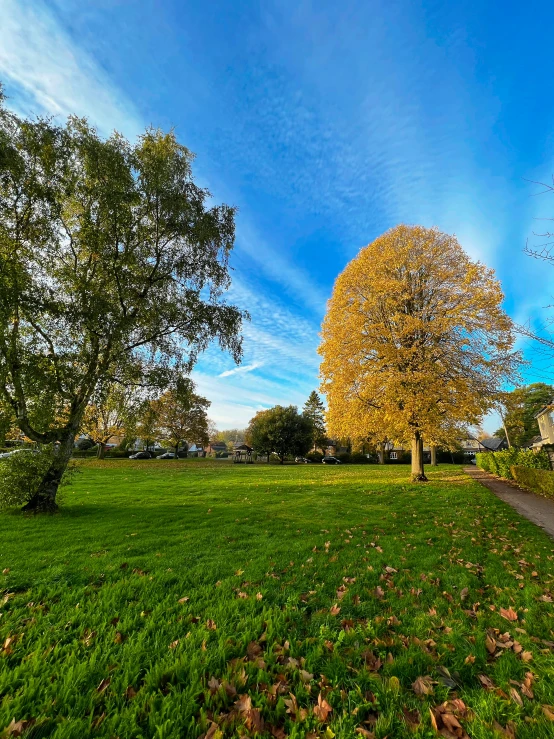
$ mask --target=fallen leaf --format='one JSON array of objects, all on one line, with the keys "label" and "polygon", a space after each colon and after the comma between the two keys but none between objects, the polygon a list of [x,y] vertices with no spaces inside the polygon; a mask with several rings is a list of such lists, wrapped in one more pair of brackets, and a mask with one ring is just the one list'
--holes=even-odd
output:
[{"label": "fallen leaf", "polygon": [[550,721],[554,721],[554,707],[550,705],[541,705],[544,716],[550,720]]},{"label": "fallen leaf", "polygon": [[109,685],[111,681],[111,678],[107,678],[103,679],[97,687],[95,692],[101,693],[105,691]]},{"label": "fallen leaf", "polygon": [[177,601],[181,604],[187,603],[190,599],[189,597],[183,597],[181,598]]},{"label": "fallen leaf", "polygon": [[506,609],[504,608],[500,608],[500,615],[504,618],[512,622],[516,621],[518,620],[518,616],[517,612],[510,607],[510,608]]},{"label": "fallen leaf", "polygon": [[321,722],[326,722],[328,715],[332,712],[332,708],[326,700],[325,700],[320,692],[318,696],[318,701],[317,705],[313,707],[313,712],[316,717]]},{"label": "fallen leaf", "polygon": [[421,696],[428,695],[433,693],[433,681],[431,677],[427,675],[427,676],[418,677],[412,685],[412,688],[416,694]]},{"label": "fallen leaf", "polygon": [[521,654],[521,658],[524,662],[528,662],[532,660],[533,658],[533,656],[531,652],[527,651],[523,651]]},{"label": "fallen leaf", "polygon": [[337,604],[334,604],[330,609],[330,614],[334,616],[339,614],[341,609]]},{"label": "fallen leaf", "polygon": [[168,648],[171,649],[175,649],[179,643],[179,641],[178,639],[176,640],[170,644]]},{"label": "fallen leaf", "polygon": [[26,720],[21,720],[16,722],[14,718],[6,728],[1,736],[13,736],[18,737],[22,735],[24,731],[35,723],[34,719]]},{"label": "fallen leaf", "polygon": [[217,628],[216,622],[211,619],[207,619],[206,624],[207,629],[212,630],[216,630]]},{"label": "fallen leaf", "polygon": [[521,707],[523,707],[523,701],[520,695],[517,690],[513,687],[511,687],[509,691],[510,695],[511,698]]}]

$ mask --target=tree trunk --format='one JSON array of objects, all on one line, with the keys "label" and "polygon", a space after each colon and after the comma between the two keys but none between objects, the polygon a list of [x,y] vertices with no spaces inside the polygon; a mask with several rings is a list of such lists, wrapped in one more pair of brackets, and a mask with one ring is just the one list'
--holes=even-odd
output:
[{"label": "tree trunk", "polygon": [[175,457],[176,461],[178,459],[179,443],[178,441],[177,444],[175,446]]},{"label": "tree trunk", "polygon": [[56,495],[62,478],[72,454],[74,441],[74,433],[59,443],[53,460],[49,468],[46,472],[36,492],[22,510],[35,513],[52,513],[57,511]]},{"label": "tree trunk", "polygon": [[431,459],[431,463],[430,461],[431,466],[437,466],[437,449],[436,445],[432,444],[430,447]]},{"label": "tree trunk", "polygon": [[106,450],[107,452],[106,445],[103,443],[98,443],[97,448],[98,446],[97,453],[97,458],[99,459],[103,459],[105,458]]},{"label": "tree trunk", "polygon": [[270,452],[268,452],[267,455],[267,462],[269,465],[270,459]]},{"label": "tree trunk", "polygon": [[423,450],[423,440],[420,431],[415,431],[412,439],[411,446],[412,460],[411,465],[412,481],[427,481],[424,471]]},{"label": "tree trunk", "polygon": [[283,465],[284,463],[284,456],[282,455],[280,455],[280,464]]},{"label": "tree trunk", "polygon": [[378,452],[378,463],[382,465],[386,464],[385,463],[385,442],[381,442],[379,443]]}]

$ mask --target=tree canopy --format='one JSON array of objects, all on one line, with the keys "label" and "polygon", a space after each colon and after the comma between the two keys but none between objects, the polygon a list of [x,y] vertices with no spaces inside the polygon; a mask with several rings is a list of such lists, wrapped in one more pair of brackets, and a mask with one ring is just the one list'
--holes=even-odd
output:
[{"label": "tree canopy", "polygon": [[412,442],[412,472],[414,479],[424,479],[422,448],[423,438],[430,444],[440,443],[461,423],[474,424],[492,407],[504,381],[515,375],[519,357],[513,350],[514,334],[511,320],[502,308],[503,294],[492,270],[470,259],[456,239],[433,228],[401,225],[392,229],[360,251],[337,279],[324,321],[320,348],[322,385],[328,404],[328,430],[332,435],[357,437],[365,435]]},{"label": "tree canopy", "polygon": [[311,448],[313,434],[312,422],[294,406],[283,407],[279,405],[267,410],[258,412],[250,422],[246,432],[246,440],[259,454],[277,454],[282,465],[287,455],[303,455]]},{"label": "tree canopy", "polygon": [[191,171],[192,154],[170,133],[149,129],[133,144],[117,133],[104,140],[85,120],[71,118],[61,127],[48,120],[25,121],[7,110],[0,99],[0,394],[9,405],[20,429],[36,443],[57,443],[57,454],[29,508],[34,510],[55,508],[55,494],[86,408],[100,381],[120,382],[129,363],[141,368],[140,385],[164,388],[176,374],[190,370],[199,355],[214,339],[239,362],[241,355],[241,323],[246,314],[223,299],[230,282],[228,259],[235,238],[235,208],[209,203],[210,193],[195,183]]},{"label": "tree canopy", "polygon": [[303,408],[303,414],[311,420],[313,430],[312,435],[312,442],[314,450],[318,447],[323,448],[326,442],[325,411],[324,405],[318,393],[314,390],[310,394]]},{"label": "tree canopy", "polygon": [[497,430],[494,435],[501,438],[506,438],[506,430],[511,444],[516,447],[522,447],[535,436],[540,434],[538,423],[535,415],[539,410],[550,403],[554,397],[554,386],[540,382],[521,387],[503,395],[503,419],[506,426]]},{"label": "tree canopy", "polygon": [[168,390],[158,399],[152,402],[157,415],[158,425],[161,437],[170,442],[174,449],[177,457],[180,444],[185,441],[197,444],[208,444],[209,436],[207,409],[210,404],[208,400],[196,393],[194,384],[189,378],[183,378],[176,386]]}]

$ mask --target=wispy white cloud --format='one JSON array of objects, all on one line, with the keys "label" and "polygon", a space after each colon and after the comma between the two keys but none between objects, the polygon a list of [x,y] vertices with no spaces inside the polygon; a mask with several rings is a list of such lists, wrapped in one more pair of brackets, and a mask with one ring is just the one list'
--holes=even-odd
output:
[{"label": "wispy white cloud", "polygon": [[234,375],[248,373],[253,371],[262,366],[263,366],[263,362],[255,362],[248,365],[242,365],[229,370],[227,370],[218,375],[219,378],[229,377]]},{"label": "wispy white cloud", "polygon": [[132,138],[144,127],[135,108],[105,71],[87,54],[73,44],[70,37],[48,5],[41,0],[0,0],[0,78],[7,82],[12,106],[24,113],[45,113],[63,116],[74,114],[89,118],[105,135],[115,129]]}]

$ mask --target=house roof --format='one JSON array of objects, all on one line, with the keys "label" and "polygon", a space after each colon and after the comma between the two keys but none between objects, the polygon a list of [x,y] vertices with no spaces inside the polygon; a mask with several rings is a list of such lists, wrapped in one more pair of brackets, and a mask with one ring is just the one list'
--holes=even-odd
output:
[{"label": "house roof", "polygon": [[199,446],[195,444],[191,444],[193,445],[189,446],[188,451],[191,452],[203,451],[203,447],[201,445]]},{"label": "house roof", "polygon": [[253,451],[253,448],[244,443],[235,443],[234,446],[234,450],[237,451]]},{"label": "house roof", "polygon": [[554,403],[554,399],[553,399],[546,405],[541,408],[534,416],[535,420],[537,418],[545,412],[546,411],[551,410]]},{"label": "house roof", "polygon": [[484,439],[479,440],[479,442],[482,446],[491,451],[495,451],[499,449],[501,445],[507,441],[503,438],[497,437],[489,437]]}]

